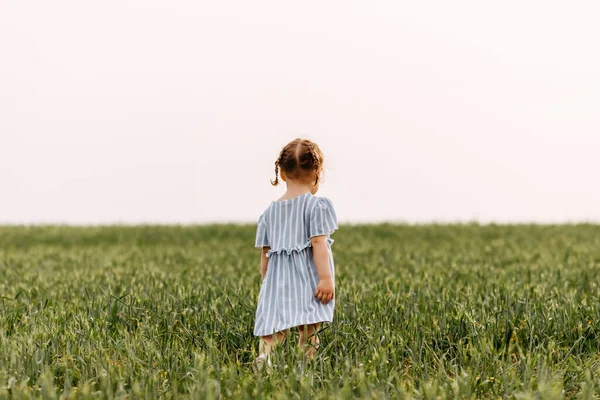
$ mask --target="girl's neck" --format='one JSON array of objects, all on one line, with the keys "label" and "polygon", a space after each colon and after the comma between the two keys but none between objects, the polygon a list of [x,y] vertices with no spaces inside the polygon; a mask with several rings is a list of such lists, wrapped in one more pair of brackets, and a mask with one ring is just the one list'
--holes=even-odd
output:
[{"label": "girl's neck", "polygon": [[311,192],[311,189],[310,185],[288,179],[286,183],[287,189],[283,196],[278,200],[285,200],[294,198],[302,195],[306,193]]}]

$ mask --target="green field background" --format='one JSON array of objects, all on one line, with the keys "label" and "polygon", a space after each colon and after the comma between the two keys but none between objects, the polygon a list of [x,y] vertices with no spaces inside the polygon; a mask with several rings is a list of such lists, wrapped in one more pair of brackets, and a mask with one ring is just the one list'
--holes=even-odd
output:
[{"label": "green field background", "polygon": [[259,251],[253,248],[255,225],[100,227],[24,226],[0,227],[0,398],[265,398],[290,399],[361,398],[513,398],[518,399],[597,398],[600,388],[600,225],[382,225],[343,225],[334,235],[333,253],[336,264],[336,307],[334,319],[320,334],[322,345],[313,361],[305,365],[296,345],[296,332],[275,353],[272,374],[254,373],[250,365],[256,354],[258,340],[252,335],[256,302],[260,286]]}]

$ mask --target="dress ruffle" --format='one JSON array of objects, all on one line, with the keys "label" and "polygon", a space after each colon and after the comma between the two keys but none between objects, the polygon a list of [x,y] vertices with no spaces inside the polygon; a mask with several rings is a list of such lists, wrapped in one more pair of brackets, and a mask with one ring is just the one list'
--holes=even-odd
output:
[{"label": "dress ruffle", "polygon": [[[300,252],[305,249],[313,246],[310,240],[303,244],[294,246],[289,248],[270,249],[267,253],[267,257],[273,254],[280,254],[287,253],[287,255],[291,255],[294,252]],[[330,246],[334,243],[334,240],[328,236],[326,239],[327,244]],[[335,229],[330,232],[333,233]],[[260,247],[259,245],[254,247]]]}]

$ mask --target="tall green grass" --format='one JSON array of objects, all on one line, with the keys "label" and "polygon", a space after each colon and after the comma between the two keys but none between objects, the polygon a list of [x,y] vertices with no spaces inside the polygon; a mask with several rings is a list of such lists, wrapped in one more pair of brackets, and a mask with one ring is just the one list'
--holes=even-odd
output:
[{"label": "tall green grass", "polygon": [[250,364],[256,355],[257,339],[252,336],[256,301],[260,287],[259,254],[253,247],[255,226],[218,225],[197,227],[159,226],[131,227],[0,227],[0,398],[264,398],[287,399],[363,398],[512,398],[517,399],[598,398],[600,381],[600,225],[534,226],[429,225],[425,226],[384,225],[344,226],[335,234],[336,298],[335,321],[320,333],[321,346],[314,361],[301,372],[294,367],[303,359],[295,346],[296,334],[276,353],[272,375],[253,373]]}]

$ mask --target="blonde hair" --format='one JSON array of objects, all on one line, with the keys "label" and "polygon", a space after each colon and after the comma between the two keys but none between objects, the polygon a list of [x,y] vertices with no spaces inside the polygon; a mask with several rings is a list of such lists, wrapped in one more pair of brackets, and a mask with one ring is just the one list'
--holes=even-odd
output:
[{"label": "blonde hair", "polygon": [[278,176],[280,170],[284,171],[287,176],[293,179],[305,180],[307,176],[311,175],[312,171],[316,171],[316,176],[315,185],[319,180],[319,173],[323,165],[324,157],[322,152],[316,143],[306,139],[297,138],[292,141],[283,147],[278,158],[275,162],[275,179],[270,182],[275,187],[279,183]]}]

